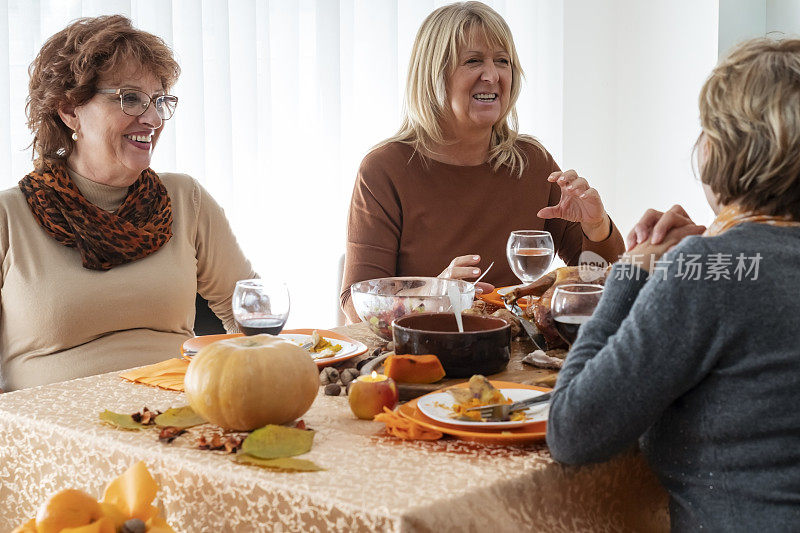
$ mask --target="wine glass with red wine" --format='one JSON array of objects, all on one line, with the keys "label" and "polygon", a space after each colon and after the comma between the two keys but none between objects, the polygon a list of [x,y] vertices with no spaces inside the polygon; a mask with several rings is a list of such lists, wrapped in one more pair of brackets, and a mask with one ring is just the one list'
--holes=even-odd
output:
[{"label": "wine glass with red wine", "polygon": [[566,342],[572,345],[577,337],[581,325],[588,321],[598,304],[603,292],[603,286],[594,284],[565,284],[556,287],[551,300],[551,311],[557,332]]},{"label": "wine glass with red wine", "polygon": [[519,230],[511,232],[507,242],[507,258],[513,272],[525,284],[532,283],[540,278],[549,270],[554,254],[554,247],[551,234],[547,231],[531,230]]},{"label": "wine glass with red wine", "polygon": [[290,300],[288,288],[285,283],[259,279],[237,280],[232,301],[232,307],[234,318],[242,333],[249,336],[265,333],[275,335],[281,332],[288,317],[290,309]]}]

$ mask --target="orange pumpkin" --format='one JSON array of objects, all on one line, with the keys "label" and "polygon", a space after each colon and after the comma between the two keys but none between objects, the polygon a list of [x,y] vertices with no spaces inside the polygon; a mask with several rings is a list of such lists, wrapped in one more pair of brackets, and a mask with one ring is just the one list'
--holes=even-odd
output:
[{"label": "orange pumpkin", "polygon": [[190,406],[208,421],[231,430],[248,431],[270,424],[282,424],[293,421],[308,410],[316,397],[319,387],[318,369],[309,353],[292,343],[271,335],[254,335],[221,340],[204,347],[193,357],[185,376],[185,390]]},{"label": "orange pumpkin", "polygon": [[413,383],[433,383],[445,377],[445,372],[437,356],[435,355],[389,355],[384,362],[384,374],[398,382]]}]

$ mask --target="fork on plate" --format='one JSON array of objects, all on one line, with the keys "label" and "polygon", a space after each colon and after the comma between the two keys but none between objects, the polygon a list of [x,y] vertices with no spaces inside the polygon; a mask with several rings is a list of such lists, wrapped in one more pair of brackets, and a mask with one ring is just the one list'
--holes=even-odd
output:
[{"label": "fork on plate", "polygon": [[511,413],[515,411],[526,409],[531,406],[543,403],[548,403],[551,398],[551,392],[550,392],[522,400],[509,404],[494,404],[478,407],[467,408],[467,411],[478,411],[483,419],[490,421],[508,421]]}]

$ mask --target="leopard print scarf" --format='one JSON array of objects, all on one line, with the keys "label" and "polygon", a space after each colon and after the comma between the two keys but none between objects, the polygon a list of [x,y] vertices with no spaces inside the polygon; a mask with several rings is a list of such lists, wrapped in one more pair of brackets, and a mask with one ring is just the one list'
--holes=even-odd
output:
[{"label": "leopard print scarf", "polygon": [[105,271],[122,264],[133,262],[157,251],[171,239],[173,221],[170,198],[166,189],[156,173],[149,168],[144,170],[134,184],[130,186],[127,195],[115,212],[108,212],[89,202],[80,192],[69,176],[64,166],[52,165],[41,173],[31,172],[18,183],[34,216],[42,228],[60,244],[78,249],[84,268]]}]

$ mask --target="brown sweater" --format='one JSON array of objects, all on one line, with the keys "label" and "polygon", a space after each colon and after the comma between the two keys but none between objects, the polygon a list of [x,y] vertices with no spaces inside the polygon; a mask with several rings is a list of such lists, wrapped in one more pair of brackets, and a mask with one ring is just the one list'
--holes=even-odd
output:
[{"label": "brown sweater", "polygon": [[[228,329],[235,329],[231,308],[231,297],[236,280],[256,276],[240,249],[221,208],[197,181],[183,174],[159,174],[171,198],[173,214],[172,239],[158,251],[142,259],[102,272],[83,268],[77,250],[59,244],[37,224],[19,187],[0,192],[0,388],[7,391],[153,363],[177,356],[182,342],[193,335],[195,293],[203,295]],[[74,173],[69,173],[83,195],[100,208],[111,211],[119,207],[128,189],[95,183]]]},{"label": "brown sweater", "polygon": [[556,219],[544,220],[535,216],[541,208],[557,204],[560,198],[560,187],[547,181],[547,177],[559,168],[549,153],[544,153],[529,143],[519,143],[527,155],[528,162],[521,177],[511,174],[505,166],[496,173],[488,163],[476,166],[458,166],[422,158],[407,144],[394,142],[371,151],[362,162],[355,185],[350,207],[341,300],[343,309],[349,300],[351,284],[363,280],[382,277],[411,275],[438,276],[454,257],[474,253],[480,254],[482,269],[494,261],[495,265],[483,280],[497,286],[518,284],[519,280],[512,272],[506,258],[505,247],[510,231],[523,229],[546,230],[552,234],[556,251],[568,266],[577,264],[581,250],[593,251],[613,263],[624,250],[623,238],[613,223],[611,235],[604,241],[594,242],[585,237],[579,223]]}]

